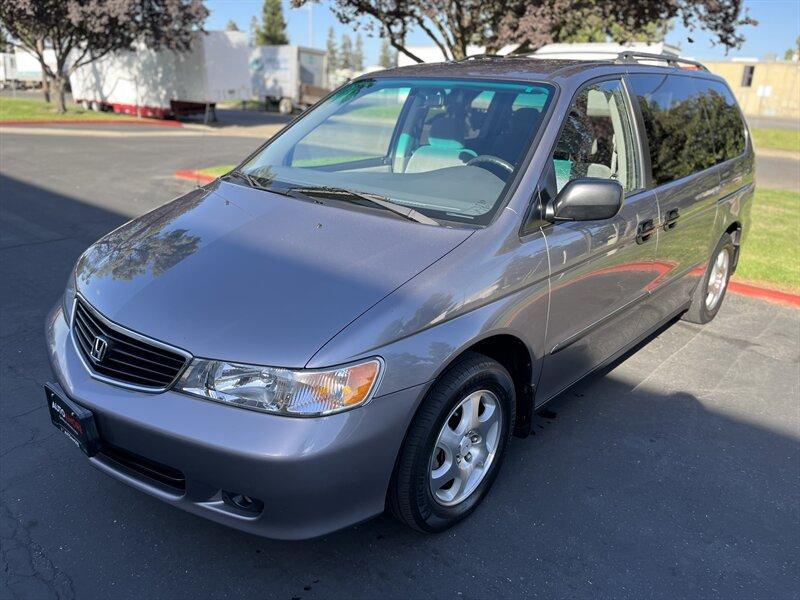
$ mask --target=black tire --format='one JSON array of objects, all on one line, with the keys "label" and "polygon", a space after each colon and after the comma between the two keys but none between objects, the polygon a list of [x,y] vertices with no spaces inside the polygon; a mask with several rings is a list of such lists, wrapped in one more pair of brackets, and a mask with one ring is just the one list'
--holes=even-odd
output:
[{"label": "black tire", "polygon": [[[704,324],[713,320],[723,303],[736,257],[736,250],[730,235],[726,232],[721,238],[710,258],[705,274],[695,290],[690,308],[681,318],[686,321],[698,324]],[[706,302],[709,286],[709,282],[716,259],[721,252],[728,252],[728,266],[724,289],[713,307],[709,308]]]},{"label": "black tire", "polygon": [[290,98],[282,98],[278,103],[278,112],[283,115],[290,115],[293,111],[293,104]]},{"label": "black tire", "polygon": [[[450,527],[469,515],[487,494],[501,466],[515,419],[515,394],[513,381],[507,370],[498,362],[481,354],[470,352],[460,358],[444,372],[429,391],[412,421],[399,455],[388,493],[388,504],[395,516],[409,526],[423,532],[440,532]],[[465,498],[454,506],[445,506],[435,499],[429,483],[430,461],[439,433],[451,411],[469,394],[479,390],[490,390],[497,398],[503,416],[494,457],[479,485]]]}]

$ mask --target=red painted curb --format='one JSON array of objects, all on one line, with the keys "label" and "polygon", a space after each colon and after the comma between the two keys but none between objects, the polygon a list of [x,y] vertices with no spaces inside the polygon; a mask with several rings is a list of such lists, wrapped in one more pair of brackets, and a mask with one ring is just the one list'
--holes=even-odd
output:
[{"label": "red painted curb", "polygon": [[206,184],[214,181],[216,177],[208,175],[203,174],[198,171],[194,170],[177,170],[173,175],[174,177],[184,179],[188,179],[197,182],[201,184]]},{"label": "red painted curb", "polygon": [[80,120],[58,119],[34,119],[30,120],[12,120],[0,121],[0,126],[50,125],[135,125],[148,126],[171,127],[183,127],[182,123],[178,121],[158,120],[128,119],[90,119]]},{"label": "red painted curb", "polygon": [[742,295],[761,299],[769,301],[788,304],[796,307],[800,307],[800,295],[780,291],[761,287],[750,284],[734,281],[730,281],[728,288],[731,292]]}]

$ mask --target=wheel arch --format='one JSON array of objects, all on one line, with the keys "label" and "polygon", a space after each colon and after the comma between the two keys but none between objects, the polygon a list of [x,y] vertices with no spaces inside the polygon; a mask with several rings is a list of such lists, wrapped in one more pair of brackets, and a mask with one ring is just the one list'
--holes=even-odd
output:
[{"label": "wheel arch", "polygon": [[730,223],[725,231],[725,233],[731,236],[733,243],[735,249],[731,267],[731,273],[734,273],[738,264],[740,254],[740,250],[742,234],[742,225],[740,221],[736,220]]},{"label": "wheel arch", "polygon": [[436,374],[431,383],[432,385],[455,363],[465,354],[469,352],[476,352],[495,360],[503,366],[510,374],[515,385],[516,417],[514,428],[514,436],[519,437],[526,437],[530,432],[530,427],[533,410],[533,373],[534,357],[527,344],[518,336],[508,333],[493,333],[462,347],[459,351],[455,352]]}]

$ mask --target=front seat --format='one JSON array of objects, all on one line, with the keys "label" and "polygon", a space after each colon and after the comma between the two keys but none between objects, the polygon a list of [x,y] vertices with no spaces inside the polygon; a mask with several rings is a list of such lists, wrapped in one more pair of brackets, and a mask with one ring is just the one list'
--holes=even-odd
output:
[{"label": "front seat", "polygon": [[464,132],[463,122],[459,123],[454,117],[443,117],[435,120],[431,125],[428,137],[428,144],[417,148],[411,156],[404,172],[410,173],[430,171],[455,166],[462,166],[477,155],[474,151],[465,148],[463,144]]},{"label": "front seat", "polygon": [[496,135],[487,153],[504,159],[511,163],[516,163],[530,142],[531,134],[540,121],[540,111],[535,108],[520,108],[513,111],[510,115],[502,133]]}]

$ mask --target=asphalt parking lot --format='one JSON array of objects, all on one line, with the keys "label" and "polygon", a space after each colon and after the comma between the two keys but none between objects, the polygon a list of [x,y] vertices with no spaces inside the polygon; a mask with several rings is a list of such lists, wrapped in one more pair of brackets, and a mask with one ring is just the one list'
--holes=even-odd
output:
[{"label": "asphalt parking lot", "polygon": [[635,353],[562,395],[536,421],[534,436],[512,442],[507,462],[487,502],[466,522],[439,536],[423,537],[385,516],[317,540],[289,543],[256,538],[178,511],[112,480],[89,466],[77,449],[50,425],[41,385],[50,378],[43,338],[44,316],[59,296],[76,257],[96,238],[130,218],[189,190],[192,184],[171,178],[175,169],[234,163],[258,144],[258,139],[169,135],[98,137],[3,134],[0,138],[0,430],[0,541],[2,546],[0,598],[138,598],[144,593],[155,598],[460,598],[519,597],[796,598],[800,589],[800,508],[800,310],[729,295],[717,319],[705,328],[678,322],[652,338]]}]

